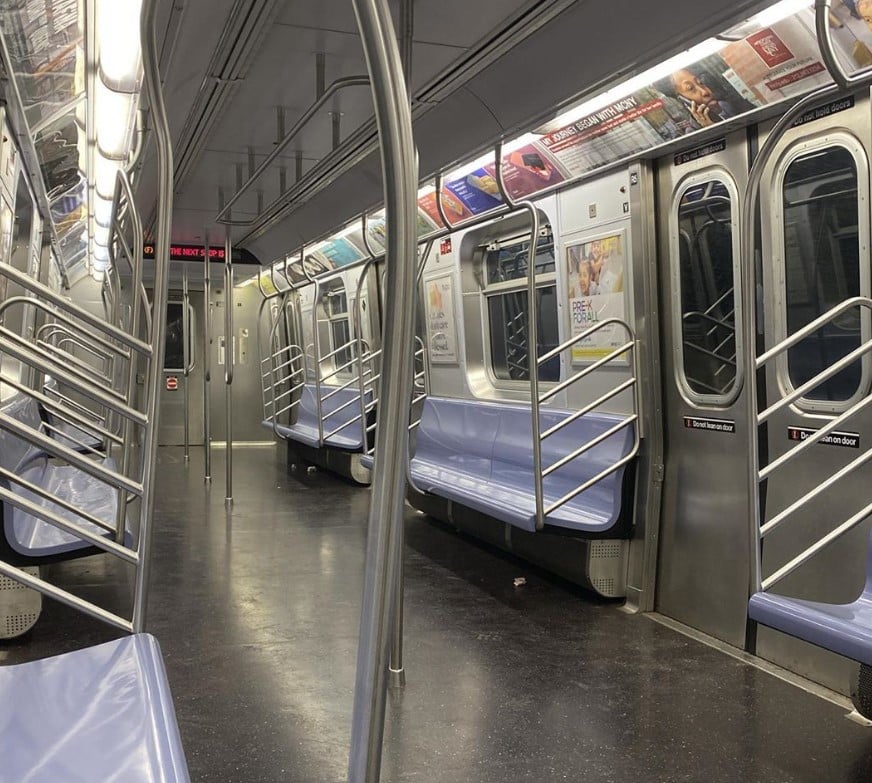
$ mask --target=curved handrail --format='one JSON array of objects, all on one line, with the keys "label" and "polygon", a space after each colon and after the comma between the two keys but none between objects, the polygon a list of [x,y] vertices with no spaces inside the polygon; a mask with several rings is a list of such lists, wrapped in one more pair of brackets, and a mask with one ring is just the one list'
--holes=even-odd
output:
[{"label": "curved handrail", "polygon": [[834,49],[830,27],[831,0],[816,0],[815,5],[816,18],[815,25],[821,56],[827,69],[840,89],[848,90],[868,83],[872,72],[867,68],[852,74],[846,72]]},{"label": "curved handrail", "polygon": [[246,221],[233,221],[224,217],[238,200],[254,184],[308,123],[315,117],[323,106],[338,92],[349,87],[362,86],[368,86],[370,81],[368,76],[359,75],[337,78],[312,105],[302,114],[300,118],[273,150],[231,199],[224,205],[215,218],[215,222],[235,226],[249,227],[254,225],[258,222],[258,218]]}]

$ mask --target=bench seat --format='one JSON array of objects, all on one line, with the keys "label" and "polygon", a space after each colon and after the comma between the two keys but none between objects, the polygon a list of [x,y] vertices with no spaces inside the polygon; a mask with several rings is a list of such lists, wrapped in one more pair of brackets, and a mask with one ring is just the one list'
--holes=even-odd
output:
[{"label": "bench seat", "polygon": [[867,575],[864,590],[854,602],[846,604],[828,604],[763,592],[752,595],[749,602],[749,618],[761,624],[861,663],[872,666],[872,536],[867,556]]},{"label": "bench seat", "polygon": [[[359,390],[351,387],[337,391],[338,387],[321,385],[322,413],[325,417],[323,427],[325,438],[323,445],[348,451],[361,451],[363,447],[362,436],[362,426],[359,418],[360,412],[359,400]],[[317,391],[315,385],[307,384],[301,390],[300,402],[296,407],[296,421],[293,425],[278,424],[276,430],[281,437],[298,442],[313,448],[320,448],[318,418]],[[267,419],[262,422],[263,427],[273,430],[273,422]],[[367,402],[371,402],[371,394],[367,393]]]},{"label": "bench seat", "polygon": [[0,666],[0,703],[8,707],[0,711],[0,745],[4,748],[0,772],[0,780],[33,783],[53,783],[83,781],[123,781],[127,783],[186,783],[190,780],[159,647],[152,635],[138,634],[93,647],[42,660],[11,666]]},{"label": "bench seat", "polygon": [[[536,530],[531,413],[527,405],[429,397],[424,403],[411,470],[411,477],[417,489],[442,497],[528,531]],[[587,534],[613,534],[623,519],[626,467],[621,467],[545,517],[546,525]],[[550,475],[543,482],[545,507],[632,452],[634,441],[633,426],[628,425]],[[623,417],[606,414],[587,414],[544,440],[542,448],[542,465],[546,467],[621,422]],[[566,419],[572,412],[542,408],[539,422],[543,431]]]},{"label": "bench seat", "polygon": [[[22,478],[104,521],[114,524],[117,512],[118,494],[117,490],[72,466],[55,464],[47,460],[39,460],[18,474]],[[4,524],[6,539],[11,548],[20,555],[30,558],[54,558],[92,546],[71,533],[56,527],[10,504],[4,506]],[[108,537],[112,534],[48,500],[19,487],[14,487],[17,494],[71,522],[75,523],[92,532]],[[111,459],[101,461],[104,466],[114,470],[115,466]],[[130,535],[128,530],[126,542],[130,543]]]},{"label": "bench seat", "polygon": [[[75,467],[52,459],[23,439],[0,428],[0,465],[16,475],[80,509],[114,526],[117,511],[118,493],[116,489]],[[98,549],[87,542],[36,517],[10,503],[2,503],[2,535],[0,539],[0,556],[17,566],[30,566],[98,553]],[[4,478],[0,485],[69,521],[74,522],[91,531],[109,537],[113,533],[86,522],[80,517]],[[42,421],[36,401],[23,395],[17,395],[2,406],[2,412],[34,430],[40,430]],[[118,470],[113,459],[104,457],[99,463],[108,469]],[[129,529],[125,537],[128,544],[131,539]]]}]

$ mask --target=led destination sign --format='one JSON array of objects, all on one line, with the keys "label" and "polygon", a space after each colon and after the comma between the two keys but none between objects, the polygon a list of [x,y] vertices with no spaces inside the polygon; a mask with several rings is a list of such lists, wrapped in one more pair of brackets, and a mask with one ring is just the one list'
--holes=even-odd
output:
[{"label": "led destination sign", "polygon": [[[170,248],[170,261],[194,261],[203,260],[205,256],[205,249],[202,245],[172,244]],[[234,248],[232,263],[253,264],[260,263],[248,250]],[[209,261],[224,263],[226,255],[224,247],[209,247]],[[148,259],[153,259],[155,255],[155,246],[149,243],[143,246],[143,256]]]}]

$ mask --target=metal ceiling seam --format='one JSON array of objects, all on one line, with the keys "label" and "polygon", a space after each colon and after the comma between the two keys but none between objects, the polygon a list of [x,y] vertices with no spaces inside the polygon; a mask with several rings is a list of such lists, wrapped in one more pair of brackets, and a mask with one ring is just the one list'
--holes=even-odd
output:
[{"label": "metal ceiling seam", "polygon": [[262,216],[263,220],[252,227],[250,231],[236,241],[237,245],[242,246],[257,239],[290,214],[297,207],[332,183],[375,151],[378,143],[374,117],[364,125],[359,127],[335,152],[322,159],[304,178],[266,208]]},{"label": "metal ceiling seam", "polygon": [[250,172],[248,179],[221,209],[215,218],[215,222],[227,225],[240,225],[248,227],[255,225],[256,221],[246,221],[242,223],[233,222],[230,218],[224,218],[236,202],[267,170],[273,161],[278,158],[284,149],[294,140],[322,106],[332,99],[333,95],[348,87],[363,86],[369,86],[369,77],[365,75],[353,75],[345,77],[340,77],[327,87],[312,105],[306,109],[292,127],[276,145],[273,150],[255,170]]},{"label": "metal ceiling seam", "polygon": [[[529,5],[495,35],[480,42],[466,57],[438,76],[413,99],[413,116],[417,118],[444,97],[462,86],[461,80],[467,81],[522,40],[550,21],[577,0],[539,0]],[[179,151],[175,189],[181,190],[183,182],[197,161],[206,142],[206,138],[221,108],[230,96],[231,91],[224,82],[215,87],[193,133],[188,129],[192,119],[190,114],[181,136],[188,135],[190,140],[185,148]],[[372,126],[371,142],[361,154],[359,148],[349,151],[347,141],[324,160],[337,159],[312,193],[310,187],[305,188],[307,197],[317,193],[374,150],[376,142],[374,124],[366,123]],[[263,222],[258,223],[239,241],[243,243],[255,239],[292,211],[294,203],[302,196],[292,196],[296,188],[292,188],[265,209]],[[306,178],[314,178],[321,167],[317,165]],[[445,77],[450,77],[450,83],[442,84]],[[225,40],[228,27],[220,40]],[[483,104],[488,113],[494,113]],[[242,0],[237,1],[238,8]]]},{"label": "metal ceiling seam", "polygon": [[181,131],[176,145],[178,152],[174,178],[174,189],[180,190],[186,178],[197,161],[220,109],[251,63],[256,47],[276,13],[279,0],[236,0],[215,49],[199,91]]},{"label": "metal ceiling seam", "polygon": [[570,7],[576,4],[579,0],[539,0],[526,9],[507,26],[502,28],[491,37],[478,43],[467,56],[459,60],[436,77],[431,85],[418,93],[414,100],[424,103],[437,103],[455,90],[465,85],[480,72],[504,55],[508,51],[554,19]]},{"label": "metal ceiling seam", "polygon": [[[513,47],[553,20],[578,0],[540,0],[529,6],[504,28],[490,38],[484,40],[465,57],[435,78],[431,84],[414,96],[412,110],[413,122],[448,95],[464,87],[467,82]],[[377,148],[374,123],[367,123],[373,127],[370,141],[365,150],[357,149],[348,155],[347,141],[322,161],[334,161],[329,169],[319,176],[320,164],[313,168],[305,178],[311,181],[304,189],[292,188],[267,207],[261,219],[237,242],[241,245],[254,241],[294,211],[294,207],[305,197],[310,197],[325,188]],[[485,110],[496,119],[494,112],[471,90],[470,95],[480,102]]]},{"label": "metal ceiling seam", "polygon": [[[331,185],[335,180],[347,173],[356,165],[376,151],[378,142],[374,121],[360,127],[357,132],[366,131],[369,137],[349,150],[351,136],[336,151],[320,161],[303,180],[269,205],[262,215],[262,220],[252,225],[250,231],[236,241],[238,245],[243,246],[258,239],[299,208],[305,200],[315,195]],[[413,123],[417,121],[427,111],[437,105],[436,103],[416,103],[412,107]],[[467,87],[461,86],[457,90],[465,90],[499,124],[495,114],[483,100]],[[322,163],[325,170],[321,174]]]}]

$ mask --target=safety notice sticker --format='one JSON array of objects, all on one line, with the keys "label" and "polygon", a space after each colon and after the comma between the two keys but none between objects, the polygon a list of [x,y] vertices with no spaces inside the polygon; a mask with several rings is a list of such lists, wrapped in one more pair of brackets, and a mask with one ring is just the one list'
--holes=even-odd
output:
[{"label": "safety notice sticker", "polygon": [[[826,445],[858,449],[860,446],[860,437],[859,433],[846,432],[842,431],[833,431],[819,440],[818,443]],[[788,439],[792,441],[804,441],[816,433],[816,429],[794,426],[788,426]]]},{"label": "safety notice sticker", "polygon": [[726,433],[735,433],[736,429],[735,421],[716,418],[707,418],[684,416],[684,425],[686,429],[702,430]]}]

